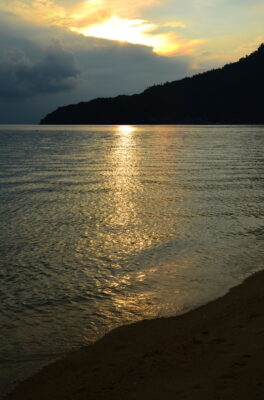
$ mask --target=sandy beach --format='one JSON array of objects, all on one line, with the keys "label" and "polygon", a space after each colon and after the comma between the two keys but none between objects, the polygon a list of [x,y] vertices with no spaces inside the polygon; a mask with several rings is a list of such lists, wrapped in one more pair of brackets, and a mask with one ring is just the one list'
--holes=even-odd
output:
[{"label": "sandy beach", "polygon": [[234,288],[225,296],[186,314],[176,317],[144,321],[114,330],[94,344],[75,353],[45,368],[37,375],[20,385],[6,400],[74,399],[79,400],[122,399],[183,399],[221,400],[225,399],[264,399],[264,273],[260,272],[249,278],[241,285]]}]

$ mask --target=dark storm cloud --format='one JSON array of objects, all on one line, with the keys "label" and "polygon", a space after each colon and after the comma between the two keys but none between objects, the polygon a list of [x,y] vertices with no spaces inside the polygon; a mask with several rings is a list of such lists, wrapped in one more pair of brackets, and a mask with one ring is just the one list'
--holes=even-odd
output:
[{"label": "dark storm cloud", "polygon": [[190,68],[192,61],[192,57],[188,55],[173,57],[164,57],[153,53],[151,48],[146,46],[127,44],[121,44],[116,42],[97,39],[93,39],[83,38],[87,45],[80,48],[76,56],[81,67],[83,83],[80,88],[81,100],[87,100],[90,98],[100,96],[112,96],[120,94],[132,94],[143,90],[147,87],[159,83],[163,83],[167,81],[179,79],[183,77],[194,73]]},{"label": "dark storm cloud", "polygon": [[147,87],[154,84],[177,79],[194,73],[190,68],[192,61],[192,56],[165,57],[154,54],[150,47],[116,42],[102,39],[90,38],[55,27],[36,26],[24,23],[11,14],[2,15],[0,17],[0,123],[24,123],[37,122],[46,114],[59,106],[89,100],[96,97],[104,97],[141,92]]},{"label": "dark storm cloud", "polygon": [[26,56],[22,50],[14,49],[3,55],[0,60],[0,97],[7,99],[32,97],[36,95],[43,94],[63,92],[71,90],[76,86],[78,79],[79,73],[74,56],[68,51],[64,50],[58,42],[54,41],[46,50],[44,55],[40,61],[33,62]]}]

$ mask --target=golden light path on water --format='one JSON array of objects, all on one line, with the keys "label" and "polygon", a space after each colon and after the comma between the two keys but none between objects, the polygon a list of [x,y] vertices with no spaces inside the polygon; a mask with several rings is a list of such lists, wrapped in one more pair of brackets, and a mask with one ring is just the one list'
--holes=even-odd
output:
[{"label": "golden light path on water", "polygon": [[[156,316],[162,303],[168,303],[168,312],[175,311],[175,301],[180,310],[184,301],[184,295],[181,299],[181,293],[176,284],[173,297],[170,290],[170,298],[165,300],[168,294],[166,285],[171,285],[170,277],[176,267],[180,270],[187,269],[191,266],[191,258],[185,255],[179,256],[177,261],[164,258],[164,251],[160,250],[160,257],[148,253],[162,242],[168,242],[177,236],[182,237],[187,227],[184,216],[176,216],[182,205],[184,193],[172,187],[168,189],[172,175],[175,176],[175,153],[171,159],[168,150],[171,145],[171,139],[165,128],[163,136],[159,131],[150,137],[143,138],[144,145],[142,150],[142,137],[138,136],[138,126],[122,125],[113,128],[114,141],[105,158],[106,165],[103,172],[107,194],[101,198],[100,210],[101,214],[94,239],[90,240],[88,230],[79,241],[77,252],[80,257],[79,261],[83,264],[87,275],[91,278],[91,272],[90,267],[85,267],[87,256],[99,266],[95,281],[95,286],[99,295],[107,296],[109,302],[99,302],[97,313],[104,316],[107,330],[114,325],[143,318]],[[147,179],[141,174],[145,167],[151,171],[151,179]],[[146,158],[145,152],[151,138],[152,155]],[[165,286],[157,291],[160,279],[165,282]],[[179,153],[182,145],[179,138]],[[149,286],[149,280],[154,283],[152,287]],[[160,214],[160,207],[164,211]],[[175,209],[175,201],[178,205]]]}]

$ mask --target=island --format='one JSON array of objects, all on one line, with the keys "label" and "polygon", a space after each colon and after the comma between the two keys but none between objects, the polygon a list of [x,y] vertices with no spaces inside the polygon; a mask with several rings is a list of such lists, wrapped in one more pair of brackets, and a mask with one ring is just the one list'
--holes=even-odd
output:
[{"label": "island", "polygon": [[259,48],[251,54],[242,58],[237,62],[228,64],[223,67],[172,82],[151,86],[139,94],[130,95],[121,95],[111,98],[97,98],[90,101],[61,107],[45,116],[40,122],[40,124],[125,124],[229,124],[264,124],[263,102],[264,80],[264,43]]}]

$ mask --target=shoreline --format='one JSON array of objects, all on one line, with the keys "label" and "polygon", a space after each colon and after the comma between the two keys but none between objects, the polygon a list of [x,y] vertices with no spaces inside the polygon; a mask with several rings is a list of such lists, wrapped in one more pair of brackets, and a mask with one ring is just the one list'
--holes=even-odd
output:
[{"label": "shoreline", "polygon": [[264,399],[263,369],[264,365],[264,347],[263,343],[264,331],[264,270],[249,277],[241,284],[233,288],[224,296],[179,316],[142,321],[117,328],[96,342],[49,365],[36,375],[21,383],[12,393],[2,398],[6,400],[61,399],[69,400],[132,399],[146,400],[151,399],[201,399],[205,400],[236,399]]}]

